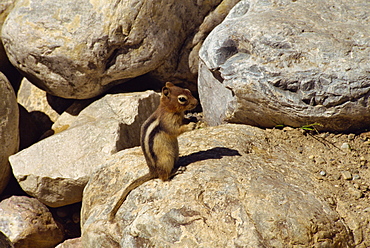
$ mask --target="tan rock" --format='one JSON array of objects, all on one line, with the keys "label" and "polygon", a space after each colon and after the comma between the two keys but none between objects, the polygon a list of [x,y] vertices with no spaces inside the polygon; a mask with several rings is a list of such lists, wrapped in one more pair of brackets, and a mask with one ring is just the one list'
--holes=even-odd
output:
[{"label": "tan rock", "polygon": [[[2,0],[0,3],[0,31],[1,31],[3,24],[5,20],[9,13],[13,8],[16,0]],[[0,42],[0,69],[2,69],[7,66],[8,66],[9,62],[9,61],[6,55],[2,42]]]},{"label": "tan rock", "polygon": [[62,241],[64,235],[62,230],[53,218],[47,207],[35,199],[24,196],[14,196],[0,202],[0,231],[7,235],[16,248],[30,247],[47,248],[53,247]]},{"label": "tan rock", "polygon": [[315,247],[350,247],[353,241],[352,237],[336,212],[325,202],[321,200],[321,185],[309,174],[307,167],[314,164],[292,150],[288,142],[275,147],[269,140],[273,138],[264,130],[242,125],[225,125],[217,127],[201,129],[183,134],[179,140],[181,157],[178,164],[186,166],[186,170],[175,176],[170,182],[163,182],[157,179],[147,182],[131,192],[118,212],[114,222],[108,222],[108,215],[124,188],[134,179],[148,171],[140,148],[127,149],[116,154],[107,163],[94,173],[84,191],[84,197],[81,214],[82,242],[87,247],[293,247],[297,245]]},{"label": "tan rock", "polygon": [[140,126],[143,122],[155,109],[159,102],[159,95],[153,91],[149,92],[108,95],[90,105],[82,111],[66,130],[44,139],[28,148],[23,150],[9,158],[15,176],[23,190],[35,197],[45,204],[52,207],[58,207],[82,201],[82,192],[91,174],[113,154],[123,149],[139,145]]},{"label": "tan rock", "polygon": [[19,143],[19,132],[18,127],[19,115],[18,106],[16,100],[15,94],[12,87],[6,77],[0,72],[0,142],[1,146],[0,153],[0,193],[3,191],[7,184],[11,174],[8,157],[16,152],[17,152]]},{"label": "tan rock", "polygon": [[47,0],[42,4],[37,0],[19,0],[4,24],[2,35],[2,39],[10,60],[19,69],[34,83],[51,94],[66,98],[86,99],[98,95],[107,89],[117,84],[152,71],[165,64],[171,66],[170,70],[161,70],[168,74],[173,74],[177,67],[177,61],[174,54],[180,54],[185,41],[188,37],[192,35],[202,22],[205,16],[219,4],[222,0],[201,1],[185,0],[181,1],[169,0],[158,2],[140,0],[118,1],[95,1],[83,0],[79,1],[69,0],[62,2],[55,0]]}]

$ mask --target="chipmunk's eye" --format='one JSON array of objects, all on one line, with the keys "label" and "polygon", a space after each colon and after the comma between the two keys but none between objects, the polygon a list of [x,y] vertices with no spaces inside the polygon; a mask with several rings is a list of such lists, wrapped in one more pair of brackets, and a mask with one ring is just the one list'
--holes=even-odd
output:
[{"label": "chipmunk's eye", "polygon": [[185,104],[186,103],[188,99],[187,96],[183,95],[179,95],[181,96],[178,96],[178,102],[181,104]]}]

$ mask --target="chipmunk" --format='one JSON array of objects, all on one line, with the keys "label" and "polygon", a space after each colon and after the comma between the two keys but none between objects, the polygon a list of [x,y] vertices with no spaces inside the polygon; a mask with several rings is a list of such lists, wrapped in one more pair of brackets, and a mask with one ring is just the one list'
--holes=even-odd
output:
[{"label": "chipmunk", "polygon": [[184,111],[194,109],[199,102],[194,98],[189,90],[178,87],[168,81],[162,89],[160,104],[156,110],[144,123],[141,128],[140,144],[145,157],[146,162],[149,168],[149,172],[135,180],[124,190],[120,198],[110,213],[109,219],[113,220],[118,210],[130,192],[134,189],[146,182],[152,179],[158,178],[166,182],[174,173],[174,167],[178,160],[179,154],[178,142],[177,137],[184,132],[195,129],[195,123],[183,124]]}]

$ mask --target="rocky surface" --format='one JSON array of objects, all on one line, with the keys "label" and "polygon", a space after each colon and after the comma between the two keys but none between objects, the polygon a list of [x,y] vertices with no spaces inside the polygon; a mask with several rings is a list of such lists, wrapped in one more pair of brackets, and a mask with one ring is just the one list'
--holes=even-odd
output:
[{"label": "rocky surface", "polygon": [[222,23],[213,30],[204,43],[200,52],[199,93],[206,120],[213,126],[224,122],[242,123],[264,127],[273,127],[280,124],[298,127],[318,122],[323,125],[322,130],[339,131],[349,131],[370,126],[369,102],[370,82],[368,57],[370,50],[370,41],[367,35],[370,31],[370,20],[366,11],[370,8],[370,4],[367,0],[350,1],[329,1],[319,2],[311,0],[301,1],[240,1],[233,9]]},{"label": "rocky surface", "polygon": [[10,178],[11,173],[11,169],[8,161],[8,157],[13,154],[17,152],[19,143],[19,134],[18,127],[19,115],[18,108],[14,91],[12,87],[6,77],[0,72],[0,142],[1,146],[0,153],[0,195],[6,186]]},{"label": "rocky surface", "polygon": [[45,139],[14,155],[9,158],[14,174],[23,190],[47,205],[53,207],[63,206],[81,201],[82,197],[82,191],[92,172],[113,154],[122,149],[138,145],[140,125],[156,108],[159,98],[158,94],[151,91],[141,93],[108,95],[95,102],[83,110],[73,123],[71,123],[68,129]]},{"label": "rocky surface", "polygon": [[[10,158],[15,176],[0,195],[0,246],[17,247],[176,247],[344,247],[370,248],[370,146],[368,97],[369,79],[369,30],[368,1],[257,0],[165,1],[155,5],[152,1],[92,1],[18,0],[1,0],[0,6],[0,71],[4,73],[10,82],[0,75],[0,145],[0,162],[16,151],[15,145],[18,139],[18,115],[12,85],[19,101],[20,152]],[[228,121],[276,128],[264,130],[246,125],[225,125],[207,128],[205,123],[198,122],[198,130],[185,134],[179,140],[181,153],[179,173],[169,182],[153,180],[132,191],[120,209],[114,222],[107,222],[108,213],[127,184],[148,171],[142,153],[138,146],[139,127],[158,104],[158,93],[142,91],[149,89],[159,90],[167,79],[188,87],[200,98],[205,116],[211,126]],[[6,185],[10,167],[0,165],[0,184]],[[194,120],[202,119],[202,113],[189,113],[188,117]],[[6,57],[28,78],[23,80]],[[344,131],[348,134],[322,132],[326,130]],[[195,86],[199,68],[199,92]],[[125,94],[121,92],[141,92]]]},{"label": "rocky surface", "polygon": [[[349,228],[350,224],[340,220],[346,216],[342,211],[342,205],[340,197],[336,199],[338,191],[335,186],[323,179],[318,177],[317,166],[309,154],[319,154],[327,149],[324,144],[294,129],[287,133],[277,130],[279,135],[275,137],[275,131],[263,130],[243,125],[225,125],[217,127],[201,129],[183,135],[179,140],[181,155],[179,164],[186,167],[185,171],[177,175],[169,182],[153,180],[132,191],[118,212],[115,221],[111,224],[107,219],[108,213],[127,184],[147,171],[144,159],[139,148],[129,149],[115,154],[110,161],[93,175],[84,191],[84,199],[82,207],[82,242],[89,247],[140,247],[146,246],[160,247],[287,247],[349,247],[364,241],[352,236],[356,229]],[[370,216],[365,210],[362,214],[368,224]],[[360,224],[361,220],[352,219],[355,223]],[[100,194],[94,194],[98,189]]]},{"label": "rocky surface", "polygon": [[31,247],[48,248],[53,247],[64,239],[63,231],[53,218],[47,207],[38,201],[38,200],[23,196],[14,196],[0,202],[0,231],[6,235],[14,245],[15,248]]},{"label": "rocky surface", "polygon": [[[15,0],[2,0],[0,3],[0,31],[2,27],[5,20],[9,13],[13,8],[14,6]],[[2,43],[0,41],[0,68],[2,69],[7,66],[9,61],[8,60]]]},{"label": "rocky surface", "polygon": [[[180,2],[173,0],[168,0],[158,3],[147,1],[78,1],[69,0],[62,3],[55,0],[48,0],[41,3],[36,0],[19,0],[17,5],[9,15],[2,30],[2,41],[12,64],[21,70],[31,81],[51,94],[66,98],[72,98],[85,99],[98,95],[110,87],[162,67],[157,73],[162,78],[170,79],[178,68],[177,60],[186,39],[191,36],[202,22],[205,16],[219,4],[221,0],[203,1],[184,0]],[[179,77],[187,77],[188,69],[184,75]],[[182,65],[189,67],[188,63]]]}]

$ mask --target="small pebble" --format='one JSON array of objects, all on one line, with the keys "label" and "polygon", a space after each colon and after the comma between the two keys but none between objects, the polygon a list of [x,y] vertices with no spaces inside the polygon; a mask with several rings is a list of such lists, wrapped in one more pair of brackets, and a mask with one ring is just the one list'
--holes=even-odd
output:
[{"label": "small pebble", "polygon": [[282,129],[285,131],[290,131],[294,130],[294,128],[287,126]]},{"label": "small pebble", "polygon": [[370,140],[366,141],[365,140],[364,145],[370,146]]},{"label": "small pebble", "polygon": [[363,192],[354,188],[349,188],[348,192],[357,199],[361,198],[363,196]]},{"label": "small pebble", "polygon": [[354,140],[355,138],[355,134],[352,134],[352,133],[348,135],[348,140]]},{"label": "small pebble", "polygon": [[354,177],[351,179],[356,180],[361,179],[360,175],[356,174],[352,176]]},{"label": "small pebble", "polygon": [[341,174],[343,179],[347,180],[351,180],[352,178],[352,174],[348,171],[342,171]]},{"label": "small pebble", "polygon": [[326,176],[326,172],[324,171],[320,171],[320,175],[322,176]]},{"label": "small pebble", "polygon": [[370,212],[370,207],[366,208],[362,211],[366,212]]},{"label": "small pebble", "polygon": [[350,145],[349,144],[345,142],[345,143],[342,144],[341,148],[344,149],[350,149]]}]

